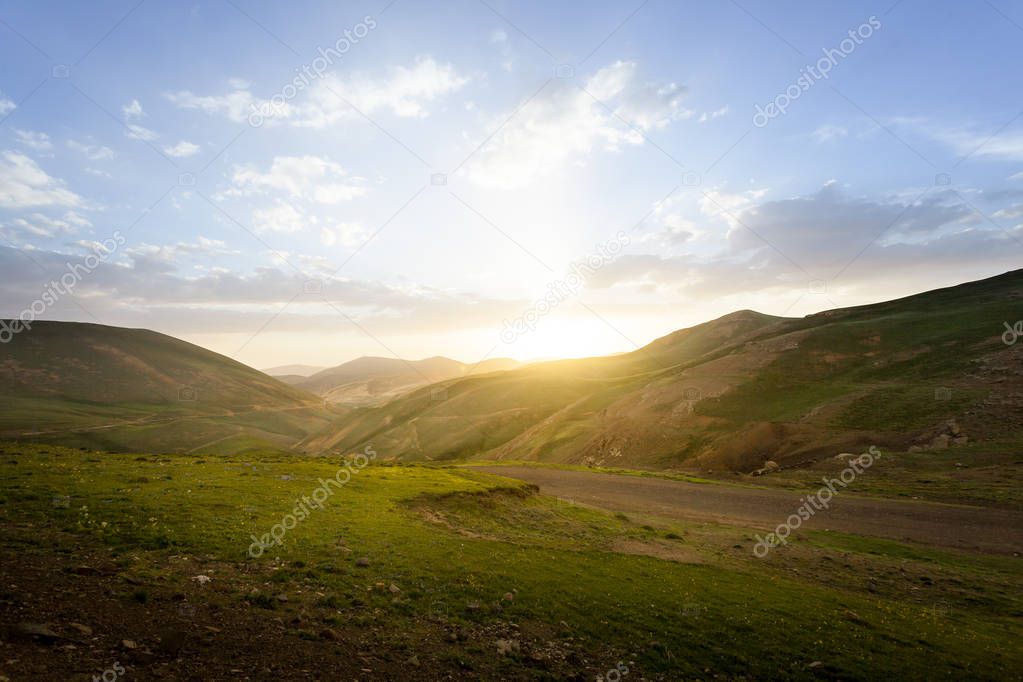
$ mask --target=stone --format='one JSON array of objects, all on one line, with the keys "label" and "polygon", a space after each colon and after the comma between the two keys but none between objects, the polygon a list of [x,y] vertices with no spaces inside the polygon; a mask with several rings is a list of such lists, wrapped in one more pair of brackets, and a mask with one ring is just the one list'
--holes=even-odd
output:
[{"label": "stone", "polygon": [[84,635],[89,636],[93,634],[92,628],[86,625],[80,623],[74,622],[70,622],[69,626]]},{"label": "stone", "polygon": [[355,565],[358,567],[367,567],[371,564],[369,558],[365,557],[361,557],[356,560]]},{"label": "stone", "polygon": [[45,643],[50,643],[63,638],[45,624],[26,622],[20,622],[15,627],[14,633],[23,637],[35,639]]}]

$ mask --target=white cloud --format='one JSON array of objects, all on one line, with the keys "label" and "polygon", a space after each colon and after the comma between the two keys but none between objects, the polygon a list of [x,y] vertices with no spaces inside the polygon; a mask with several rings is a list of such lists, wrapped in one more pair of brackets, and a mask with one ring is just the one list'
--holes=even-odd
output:
[{"label": "white cloud", "polygon": [[67,146],[71,149],[77,151],[83,154],[88,158],[95,161],[112,159],[115,155],[112,149],[108,147],[87,142],[80,142],[73,140],[67,140]]},{"label": "white cloud", "polygon": [[339,242],[346,247],[351,247],[363,244],[369,236],[369,232],[359,223],[342,222],[337,224],[334,228],[323,228],[321,231],[321,242],[327,246],[331,246]]},{"label": "white cloud", "polygon": [[701,124],[702,123],[722,117],[729,113],[729,106],[725,106],[711,112],[706,112],[702,113],[698,120]]},{"label": "white cloud", "polygon": [[489,42],[496,44],[506,43],[508,39],[507,33],[502,29],[495,29],[490,35]]},{"label": "white cloud", "polygon": [[848,131],[845,127],[829,124],[825,124],[813,131],[812,136],[818,143],[824,143],[836,139],[848,136]]},{"label": "white cloud", "polygon": [[272,207],[254,210],[252,214],[252,227],[258,232],[270,232],[293,233],[301,231],[307,224],[311,225],[317,222],[315,217],[306,217],[300,211],[290,204],[283,202],[279,202]]},{"label": "white cloud", "polygon": [[128,131],[128,136],[133,139],[144,141],[150,141],[154,140],[159,136],[155,132],[137,124],[127,124]]},{"label": "white cloud", "polygon": [[47,151],[52,150],[53,146],[49,136],[45,133],[19,129],[15,129],[14,132],[18,142],[23,145],[39,151]]},{"label": "white cloud", "polygon": [[1008,180],[1013,181],[1018,181],[1023,180],[1023,172],[1018,172],[1020,173],[1016,173],[1008,178]]},{"label": "white cloud", "polygon": [[5,151],[0,154],[0,207],[18,209],[36,207],[81,207],[85,202],[81,197],[67,188],[63,181],[52,177],[39,167],[33,159],[14,151]]},{"label": "white cloud", "polygon": [[187,90],[168,93],[164,97],[181,108],[222,116],[236,122],[245,122],[252,113],[261,113],[266,121],[282,123],[297,127],[321,128],[340,121],[359,117],[353,106],[366,115],[387,111],[399,117],[424,117],[429,114],[427,106],[432,102],[463,87],[469,80],[457,73],[451,64],[440,63],[429,57],[420,57],[410,66],[392,66],[384,75],[372,77],[366,74],[356,74],[343,78],[331,74],[298,88],[298,93],[293,101],[275,102],[255,97],[248,89],[249,84],[233,79],[230,83],[233,90],[223,95],[197,95]]},{"label": "white cloud", "polygon": [[122,111],[125,118],[126,119],[140,118],[143,114],[143,109],[141,104],[138,99],[133,99],[129,104],[122,106]]},{"label": "white cloud", "polygon": [[[199,236],[195,242],[179,242],[175,244],[155,245],[145,243],[129,248],[125,252],[131,259],[135,268],[141,270],[169,272],[177,268],[182,255],[192,255],[210,256],[219,255],[233,255],[239,252],[227,248],[226,243],[222,241]],[[83,245],[91,244],[84,241]]]},{"label": "white cloud", "polygon": [[[256,99],[248,89],[248,83],[233,79],[229,81],[234,91],[218,96],[200,96],[186,90],[177,92],[165,93],[164,97],[181,109],[201,111],[208,114],[223,116],[234,122],[245,122],[250,114],[257,108],[267,107],[269,103]],[[286,116],[288,112],[288,106],[286,102],[283,106],[276,108],[280,116]],[[247,87],[237,87],[243,85]]]},{"label": "white cloud", "polygon": [[171,157],[180,158],[192,156],[200,150],[200,146],[184,140],[177,144],[169,147],[164,147],[164,152]]},{"label": "white cloud", "polygon": [[68,235],[76,233],[80,227],[91,227],[91,222],[74,211],[68,211],[60,218],[56,218],[37,213],[33,213],[27,216],[16,218],[5,226],[22,235],[27,236],[50,238],[60,235]]},{"label": "white cloud", "polygon": [[942,128],[932,128],[927,129],[934,137],[954,149],[958,155],[976,158],[985,158],[997,160],[1018,161],[1023,161],[1023,132],[1013,132],[1003,131],[993,135],[989,132],[978,132],[974,130]]},{"label": "white cloud", "polygon": [[0,116],[5,115],[12,111],[16,108],[16,104],[12,101],[6,98],[0,92]]},{"label": "white cloud", "polygon": [[294,107],[293,126],[320,128],[344,119],[359,116],[344,100],[369,116],[384,110],[398,117],[421,118],[429,115],[427,105],[443,96],[459,90],[468,82],[467,78],[457,73],[451,64],[440,63],[429,57],[420,57],[410,66],[391,67],[383,77],[372,77],[366,74],[355,74],[345,79],[330,75],[313,84],[306,99]]},{"label": "white cloud", "polygon": [[[637,145],[644,141],[643,133],[666,126],[673,121],[688,117],[693,114],[682,106],[683,88],[675,84],[660,85],[643,82],[637,78],[636,65],[631,62],[618,62],[598,71],[585,82],[584,91],[566,84],[555,84],[523,106],[515,115],[477,154],[465,171],[471,180],[480,185],[507,189],[524,186],[569,164],[583,162],[597,147],[616,151],[626,144]],[[494,118],[492,125],[496,127],[509,118],[509,111]]]},{"label": "white cloud", "polygon": [[366,189],[361,179],[349,177],[346,170],[337,163],[315,156],[307,155],[302,157],[282,156],[274,158],[269,169],[264,172],[251,165],[235,167],[232,178],[233,188],[222,193],[227,196],[235,196],[283,192],[293,199],[305,199],[324,204],[334,204],[365,195]]}]

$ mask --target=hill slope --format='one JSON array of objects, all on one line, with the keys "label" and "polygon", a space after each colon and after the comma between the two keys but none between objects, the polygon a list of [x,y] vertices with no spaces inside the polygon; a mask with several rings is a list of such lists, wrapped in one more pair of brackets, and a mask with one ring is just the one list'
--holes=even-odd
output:
[{"label": "hill slope", "polygon": [[666,336],[637,351],[615,357],[545,363],[495,375],[450,380],[376,408],[356,411],[336,432],[311,439],[302,446],[313,451],[329,447],[356,448],[371,441],[378,450],[405,459],[488,458],[662,468],[691,467],[752,471],[771,458],[785,465],[869,446],[943,448],[965,434],[975,438],[1017,437],[1023,430],[1022,344],[1008,348],[1000,339],[1004,321],[1018,319],[1023,298],[1023,270],[993,278],[874,305],[829,311],[804,318],[779,318],[743,311]]},{"label": "hill slope", "polygon": [[282,379],[287,383],[320,396],[331,403],[356,406],[379,405],[421,386],[467,375],[498,371],[517,367],[519,363],[509,359],[490,359],[476,365],[469,365],[444,357],[434,357],[416,361],[407,361],[395,358],[373,357],[363,357],[316,373],[304,379],[298,379],[292,376]]},{"label": "hill slope", "polygon": [[0,348],[0,379],[5,387],[0,398],[0,434],[6,437],[25,437],[63,443],[79,443],[109,448],[188,450],[212,441],[223,443],[223,450],[263,447],[284,448],[324,427],[330,416],[315,397],[228,358],[180,340],[151,331],[69,322],[38,322]]}]

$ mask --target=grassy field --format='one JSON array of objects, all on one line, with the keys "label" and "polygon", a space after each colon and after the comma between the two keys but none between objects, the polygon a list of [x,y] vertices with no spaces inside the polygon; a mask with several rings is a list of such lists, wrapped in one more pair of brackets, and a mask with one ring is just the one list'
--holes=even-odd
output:
[{"label": "grassy field", "polygon": [[[439,679],[448,674],[485,679],[596,679],[622,662],[630,679],[790,678],[1007,679],[1023,669],[1020,559],[956,553],[832,533],[808,533],[762,560],[752,557],[753,533],[740,528],[623,517],[541,496],[525,485],[466,469],[431,466],[352,466],[348,481],[256,559],[248,551],[253,542],[344,466],[339,458],[111,454],[22,444],[0,446],[0,520],[5,551],[37,566],[89,548],[110,559],[107,590],[125,611],[153,609],[186,593],[200,620],[210,609],[275,639],[282,648],[310,645],[325,653],[357,635],[368,680],[390,662],[409,663],[409,679]],[[20,680],[18,665],[60,665],[60,658],[35,660],[29,645],[0,664],[0,673]],[[129,672],[142,679],[187,663],[129,657]],[[25,595],[6,589],[0,596],[5,621],[21,615],[29,605]],[[97,666],[111,657],[106,640],[97,633]],[[159,633],[134,632],[139,644],[156,648]],[[196,587],[194,570],[213,577],[206,589]]]}]

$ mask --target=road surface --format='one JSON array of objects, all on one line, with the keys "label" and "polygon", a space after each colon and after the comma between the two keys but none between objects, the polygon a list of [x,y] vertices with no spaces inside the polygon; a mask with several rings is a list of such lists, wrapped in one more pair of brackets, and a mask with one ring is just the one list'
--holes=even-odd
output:
[{"label": "road surface", "polygon": [[[791,491],[737,487],[721,484],[698,484],[660,478],[517,466],[473,466],[475,470],[522,480],[538,485],[541,493],[617,512],[652,515],[673,519],[698,520],[745,526],[769,531],[781,524],[803,504],[803,495]],[[1023,553],[1023,512],[915,501],[886,500],[843,493],[840,487],[827,508],[815,512],[808,521],[802,521],[802,529],[824,529],[992,553]]]}]

